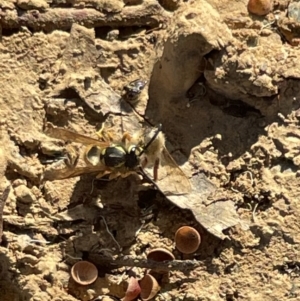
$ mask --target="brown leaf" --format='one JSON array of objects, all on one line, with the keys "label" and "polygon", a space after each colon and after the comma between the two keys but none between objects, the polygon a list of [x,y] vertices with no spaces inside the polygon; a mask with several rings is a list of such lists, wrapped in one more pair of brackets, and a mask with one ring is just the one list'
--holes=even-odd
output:
[{"label": "brown leaf", "polygon": [[[206,206],[208,196],[216,191],[217,187],[212,183],[202,174],[198,174],[193,177],[191,181],[193,185],[191,193],[182,195],[174,195],[166,196],[169,200],[177,206],[183,209],[187,209],[191,210],[196,219],[208,232],[221,239],[225,239],[226,237],[222,231],[238,224],[242,223],[236,211],[234,202],[230,200],[213,202]],[[158,188],[160,186],[158,182],[157,184]],[[159,189],[163,192],[163,189]]]}]

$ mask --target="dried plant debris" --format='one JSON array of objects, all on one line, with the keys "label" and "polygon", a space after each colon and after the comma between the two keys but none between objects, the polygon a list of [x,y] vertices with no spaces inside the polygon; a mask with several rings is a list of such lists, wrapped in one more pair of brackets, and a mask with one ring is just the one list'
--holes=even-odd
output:
[{"label": "dried plant debris", "polygon": [[191,193],[180,195],[170,195],[166,197],[179,208],[191,210],[196,219],[208,232],[221,239],[225,239],[227,236],[221,231],[239,224],[244,224],[243,228],[247,228],[246,222],[241,221],[237,213],[234,201],[230,200],[224,200],[213,202],[207,205],[207,198],[217,190],[217,187],[212,183],[202,174],[198,174],[193,176],[191,181],[193,185]]},{"label": "dried plant debris", "polygon": [[102,264],[117,266],[121,267],[123,266],[136,267],[140,267],[144,268],[165,271],[174,271],[178,270],[187,271],[192,270],[196,268],[202,267],[202,262],[195,260],[180,260],[164,261],[160,262],[141,258],[126,256],[116,256],[112,261],[112,258],[97,254],[91,253],[88,259],[98,265],[104,265]]},{"label": "dried plant debris", "polygon": [[[20,16],[15,13],[6,13],[2,19],[1,22],[2,27],[8,29],[19,28],[22,26],[29,28],[34,31],[44,30],[46,32],[50,32],[56,29],[64,30],[68,30],[76,23],[80,23],[87,27],[100,27],[109,26],[113,27],[146,26],[156,27],[168,20],[168,15],[159,4],[152,1],[145,1],[143,5],[133,6],[126,6],[120,11],[123,4],[116,9],[111,9],[111,2],[115,3],[117,1],[106,1],[106,5],[105,8],[102,7],[103,12],[93,8],[82,8],[85,2],[80,2],[80,8],[76,7],[68,7],[68,9],[58,7],[49,9],[43,12],[36,12],[36,10],[32,10],[25,12]],[[95,1],[98,7],[99,1]],[[119,10],[119,14],[115,13]],[[42,1],[35,1],[39,3]],[[44,8],[48,5],[46,3]]]},{"label": "dried plant debris", "polygon": [[9,194],[10,190],[10,186],[8,186],[3,190],[5,191],[1,191],[0,200],[0,244],[2,240],[3,228],[3,211],[5,203],[6,200]]}]

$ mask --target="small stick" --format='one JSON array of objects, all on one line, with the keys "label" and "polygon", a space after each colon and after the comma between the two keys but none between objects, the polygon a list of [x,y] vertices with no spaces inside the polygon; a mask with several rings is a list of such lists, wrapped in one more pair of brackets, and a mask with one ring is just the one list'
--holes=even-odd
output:
[{"label": "small stick", "polygon": [[56,29],[67,30],[71,28],[72,24],[77,23],[89,28],[99,27],[103,26],[116,27],[141,26],[156,27],[162,23],[166,23],[167,19],[168,18],[159,4],[155,2],[151,2],[144,5],[134,6],[126,6],[119,14],[104,13],[92,8],[85,8],[81,9],[71,8],[52,8],[44,12],[39,12],[35,10],[26,12],[19,16],[16,14],[1,12],[0,15],[0,25],[4,28],[12,29],[24,26],[36,31],[42,30],[48,32],[52,31]]},{"label": "small stick", "polygon": [[93,193],[94,189],[94,182],[96,179],[95,177],[92,181],[92,187],[90,193],[91,195]]},{"label": "small stick", "polygon": [[251,185],[252,187],[254,183],[253,176],[251,171],[245,171],[245,173],[250,175],[251,183]]},{"label": "small stick", "polygon": [[3,211],[6,200],[10,191],[10,185],[4,189],[4,190],[1,196],[0,197],[0,244],[2,240],[3,226]]},{"label": "small stick", "polygon": [[3,214],[4,206],[10,191],[10,187],[12,186],[8,185],[4,190],[1,196],[0,197],[0,244],[2,240],[3,228]]},{"label": "small stick", "polygon": [[172,271],[177,270],[184,271],[188,271],[202,266],[203,264],[202,262],[194,260],[175,260],[162,262],[158,262],[150,260],[133,257],[126,256],[115,258],[103,256],[98,254],[90,253],[88,259],[90,261],[97,265],[112,265],[118,267],[128,266],[129,267],[139,267],[143,268],[150,269],[165,271]]},{"label": "small stick", "polygon": [[256,203],[252,212],[252,219],[254,223],[256,223],[256,219],[255,216],[256,210],[258,206],[259,203]]},{"label": "small stick", "polygon": [[115,243],[118,247],[119,251],[123,250],[122,249],[118,242],[117,241],[114,237],[113,235],[110,231],[107,224],[105,219],[104,216],[100,215],[100,216],[102,219],[105,225],[106,229],[108,233],[111,237]]}]

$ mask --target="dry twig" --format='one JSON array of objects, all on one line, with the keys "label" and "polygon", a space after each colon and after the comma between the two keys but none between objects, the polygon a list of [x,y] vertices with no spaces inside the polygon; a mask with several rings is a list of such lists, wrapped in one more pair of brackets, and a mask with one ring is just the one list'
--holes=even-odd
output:
[{"label": "dry twig", "polygon": [[105,26],[114,27],[137,26],[146,26],[154,28],[167,21],[167,17],[162,8],[157,2],[151,2],[143,5],[125,7],[121,12],[116,14],[100,12],[95,9],[91,8],[75,9],[77,8],[51,8],[44,12],[40,12],[35,10],[28,11],[19,16],[16,14],[1,12],[0,15],[0,25],[4,28],[11,29],[25,26],[35,31],[42,30],[48,32],[56,29],[67,30],[71,28],[72,24],[77,23],[89,28]]},{"label": "dry twig", "polygon": [[173,270],[187,271],[192,270],[203,265],[200,261],[192,260],[177,260],[161,262],[152,261],[145,259],[136,258],[126,256],[115,258],[108,257],[97,254],[90,253],[88,259],[90,261],[97,265],[109,265],[117,267],[121,267],[125,266],[132,267],[139,267],[149,269],[165,271],[175,271]]},{"label": "dry twig", "polygon": [[3,192],[1,196],[0,194],[0,244],[2,240],[3,226],[3,211],[5,203],[10,191],[10,187],[11,187],[10,185],[6,187]]}]

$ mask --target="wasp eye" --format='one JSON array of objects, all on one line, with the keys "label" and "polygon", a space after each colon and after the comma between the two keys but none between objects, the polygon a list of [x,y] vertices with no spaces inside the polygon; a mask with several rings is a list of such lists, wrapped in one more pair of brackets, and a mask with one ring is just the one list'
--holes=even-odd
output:
[{"label": "wasp eye", "polygon": [[136,146],[134,145],[132,146],[128,149],[128,152],[132,154],[132,153],[136,153]]}]

